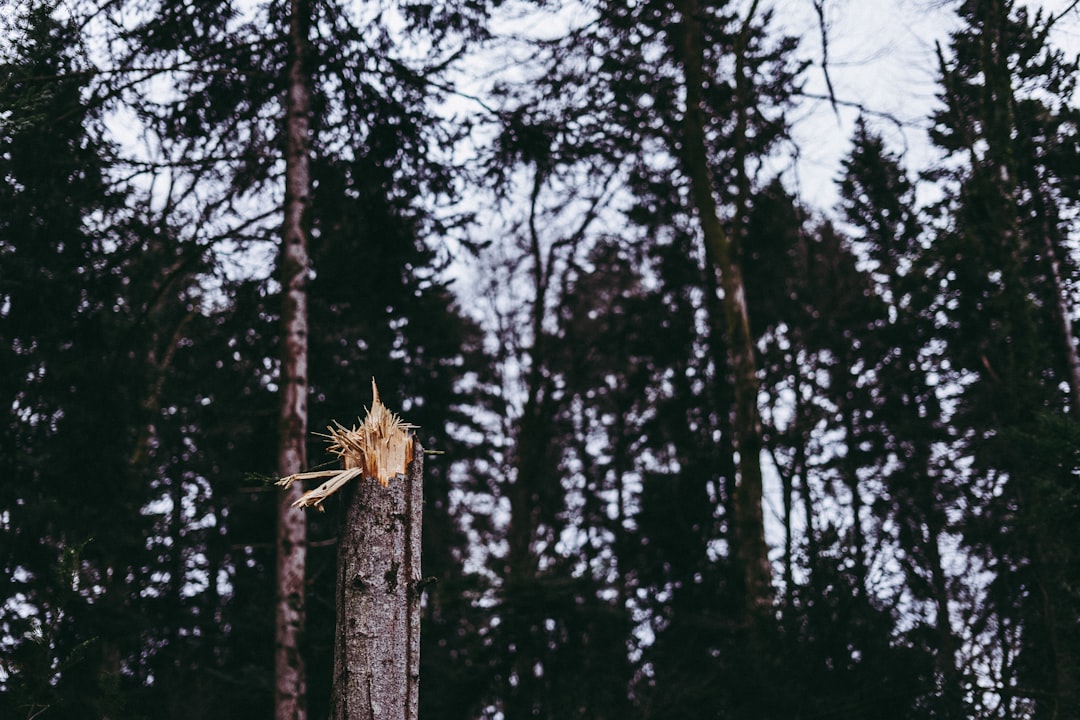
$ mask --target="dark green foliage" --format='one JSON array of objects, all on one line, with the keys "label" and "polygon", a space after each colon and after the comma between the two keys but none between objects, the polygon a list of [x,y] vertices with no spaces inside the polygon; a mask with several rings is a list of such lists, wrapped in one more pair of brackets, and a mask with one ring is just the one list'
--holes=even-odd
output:
[{"label": "dark green foliage", "polygon": [[[1076,152],[1075,109],[1070,107],[1077,65],[1047,44],[1048,17],[1004,2],[966,2],[959,11],[967,26],[952,36],[953,61],[941,63],[944,108],[935,116],[935,140],[944,150],[965,160],[951,175],[955,199],[943,209],[953,217],[950,229],[940,235],[927,264],[930,276],[943,289],[937,305],[953,377],[965,384],[953,421],[961,439],[956,450],[971,456],[976,479],[965,491],[964,541],[993,577],[986,589],[986,603],[970,611],[973,625],[1005,659],[1000,681],[1010,707],[1030,709],[1034,717],[1065,717],[1077,708],[1076,654],[1057,626],[1061,617],[1077,617],[1070,587],[1076,576],[1069,564],[1049,572],[1043,561],[1065,543],[1064,528],[1048,520],[1044,512],[1066,494],[1071,433],[1063,431],[1080,387],[1075,378],[1076,357],[1067,292],[1075,270],[1063,243],[1066,234],[1060,214],[1076,202],[1070,192],[1076,169],[1063,172],[1054,158]],[[1048,472],[1033,462],[1032,441],[1043,434],[1059,439],[1049,457],[1060,458],[1063,474]],[[1001,630],[1017,627],[1020,647],[1008,647]]]},{"label": "dark green foliage", "polygon": [[[141,405],[148,378],[136,356],[146,344],[143,298],[133,298],[122,278],[137,261],[138,237],[98,237],[83,223],[86,214],[113,214],[123,198],[111,193],[102,175],[109,149],[100,140],[98,118],[83,109],[84,83],[73,29],[52,19],[48,7],[38,5],[19,19],[23,37],[4,61],[0,106],[8,109],[0,142],[0,203],[6,209],[0,221],[0,328],[5,416],[1,441],[5,478],[2,494],[4,641],[17,666],[29,671],[3,700],[13,716],[49,706],[70,717],[108,713],[119,707],[132,678],[121,678],[120,663],[139,654],[144,619],[125,622],[125,606],[146,575],[148,558],[139,536],[150,520],[138,511],[147,499],[136,454],[145,420]],[[118,517],[128,518],[132,533],[111,532]],[[42,147],[59,149],[42,159]]]}]

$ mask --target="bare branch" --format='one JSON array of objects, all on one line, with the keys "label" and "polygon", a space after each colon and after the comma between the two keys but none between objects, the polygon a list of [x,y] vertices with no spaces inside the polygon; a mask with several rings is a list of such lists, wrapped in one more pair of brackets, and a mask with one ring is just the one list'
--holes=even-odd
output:
[{"label": "bare branch", "polygon": [[837,98],[829,70],[829,50],[828,27],[825,15],[825,0],[811,0],[817,15],[822,48],[822,57],[821,66],[828,93],[828,98],[838,119],[840,117]]}]

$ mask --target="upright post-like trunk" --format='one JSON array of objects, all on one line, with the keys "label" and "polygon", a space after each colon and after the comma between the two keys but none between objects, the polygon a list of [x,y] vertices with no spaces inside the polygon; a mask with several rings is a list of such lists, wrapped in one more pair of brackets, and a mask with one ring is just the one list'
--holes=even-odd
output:
[{"label": "upright post-like trunk", "polygon": [[[278,471],[282,477],[298,473],[306,464],[308,369],[308,307],[307,288],[309,269],[306,214],[310,203],[310,91],[304,61],[307,44],[307,24],[302,15],[299,0],[289,2],[289,48],[291,54],[285,103],[285,193],[283,234],[280,258],[280,276],[282,296]],[[278,512],[275,617],[275,667],[274,720],[304,720],[306,716],[306,677],[301,645],[305,622],[305,577],[307,530],[305,515],[290,508],[300,495],[300,487],[293,486],[280,495]]]},{"label": "upright post-like trunk", "polygon": [[503,715],[510,720],[532,717],[545,702],[536,669],[543,668],[547,656],[543,651],[544,643],[536,641],[537,628],[544,618],[538,616],[537,605],[526,600],[531,597],[540,562],[536,541],[545,494],[550,491],[550,475],[547,458],[551,436],[549,423],[552,387],[544,368],[548,362],[549,345],[543,324],[552,269],[551,256],[544,254],[539,226],[539,199],[546,180],[546,170],[538,164],[533,170],[528,220],[528,245],[532,263],[533,298],[530,313],[531,347],[527,350],[528,370],[525,374],[525,402],[515,435],[513,454],[514,479],[507,489],[509,504],[509,522],[507,528],[507,551],[503,577],[505,622],[502,631],[508,654],[507,681],[503,704]]},{"label": "upright post-like trunk", "polygon": [[412,458],[404,478],[391,480],[386,488],[366,477],[346,485],[339,539],[337,590],[337,629],[335,639],[332,720],[349,720],[357,718],[378,718],[382,720],[414,720],[418,717],[420,636],[422,491],[423,450],[415,441],[411,447]]},{"label": "upright post-like trunk", "polygon": [[762,503],[763,486],[760,459],[762,444],[761,420],[757,403],[758,385],[754,343],[751,332],[742,272],[732,243],[721,223],[710,170],[705,135],[706,121],[701,93],[705,83],[703,37],[698,0],[678,0],[675,5],[680,15],[680,24],[674,35],[683,64],[686,108],[684,113],[681,151],[683,166],[690,182],[691,195],[698,214],[708,259],[720,276],[728,344],[728,359],[734,382],[734,445],[738,455],[738,479],[733,506],[735,516],[732,520],[734,559],[741,574],[746,609],[752,619],[772,604],[771,571],[764,534]]},{"label": "upright post-like trunk", "polygon": [[[868,593],[867,582],[868,567],[867,562],[866,539],[862,523],[862,518],[864,505],[861,493],[858,470],[859,466],[858,460],[859,444],[852,412],[843,413],[842,425],[845,433],[846,453],[843,460],[843,479],[851,495],[851,507],[852,523],[851,546],[854,561],[855,589],[861,599],[865,599]],[[846,376],[837,383],[839,389],[847,395],[854,397],[855,388],[846,375],[852,362],[848,361],[838,371]]]},{"label": "upright post-like trunk", "polygon": [[[1072,309],[1069,300],[1069,291],[1064,281],[1058,249],[1060,234],[1049,218],[1053,204],[1045,199],[1044,194],[1047,183],[1040,177],[1035,163],[1024,163],[1020,169],[1021,180],[1028,188],[1036,215],[1040,218],[1040,232],[1044,258],[1049,274],[1049,292],[1053,294],[1053,301],[1060,329],[1060,343],[1066,361],[1068,382],[1070,392],[1069,413],[1075,416],[1080,413],[1080,351],[1078,351],[1072,319]],[[1010,103],[1017,103],[1014,96]]]},{"label": "upright post-like trunk", "polygon": [[[818,567],[820,553],[814,513],[814,503],[811,493],[810,466],[806,442],[794,442],[793,476],[798,476],[803,504],[802,508],[805,528],[807,566],[813,573]],[[796,364],[793,369],[794,415],[794,430],[792,435],[797,438],[809,437],[813,423],[803,395],[803,381],[798,363],[800,353],[796,353]]]}]

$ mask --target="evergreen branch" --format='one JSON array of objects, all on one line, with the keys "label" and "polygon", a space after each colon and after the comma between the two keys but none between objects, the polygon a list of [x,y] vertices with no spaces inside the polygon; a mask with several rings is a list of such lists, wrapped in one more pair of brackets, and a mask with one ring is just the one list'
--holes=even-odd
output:
[{"label": "evergreen branch", "polygon": [[439,82],[428,79],[427,84],[435,89],[461,98],[469,101],[475,104],[492,116],[497,117],[501,117],[506,114],[491,106],[482,98],[475,95],[458,90],[456,87],[448,83]]}]

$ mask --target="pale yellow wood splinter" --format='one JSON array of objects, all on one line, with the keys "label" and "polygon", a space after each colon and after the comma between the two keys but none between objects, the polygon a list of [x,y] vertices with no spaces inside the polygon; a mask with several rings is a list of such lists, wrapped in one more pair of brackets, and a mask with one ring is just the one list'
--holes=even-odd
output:
[{"label": "pale yellow wood splinter", "polygon": [[381,403],[374,379],[372,380],[373,402],[364,421],[357,427],[348,429],[338,423],[328,427],[328,451],[341,457],[343,468],[338,470],[297,473],[281,479],[277,484],[286,487],[298,480],[329,478],[318,487],[305,493],[294,503],[294,507],[315,507],[321,511],[323,501],[356,477],[373,478],[386,488],[392,478],[405,474],[413,458],[413,441],[411,431],[415,426],[404,421]]}]

